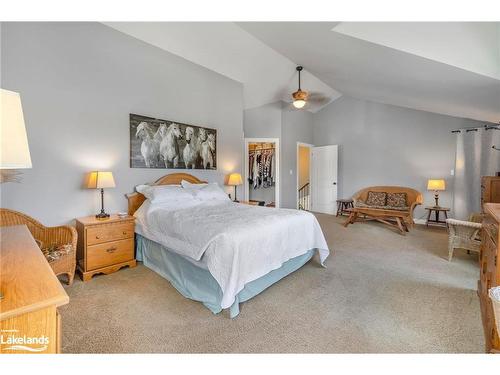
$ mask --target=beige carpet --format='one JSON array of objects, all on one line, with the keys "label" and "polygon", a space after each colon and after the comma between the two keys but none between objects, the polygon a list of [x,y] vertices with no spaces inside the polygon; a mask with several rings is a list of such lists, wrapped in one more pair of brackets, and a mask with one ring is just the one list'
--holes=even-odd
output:
[{"label": "beige carpet", "polygon": [[418,225],[406,238],[377,223],[358,223],[347,228],[341,226],[343,220],[327,215],[317,215],[332,252],[325,270],[314,260],[241,306],[241,314],[234,320],[229,319],[227,313],[214,315],[200,303],[183,298],[168,282],[142,265],[132,269],[124,269],[112,275],[98,276],[84,284],[77,277],[74,284],[66,289],[70,297],[70,303],[61,309],[63,321],[63,351],[68,353],[164,352],[172,353],[213,352],[220,353],[315,352],[319,353],[416,352],[483,352],[483,340],[478,299],[475,292],[478,275],[477,257],[458,250],[451,264],[447,260],[447,235],[444,229],[429,229]]}]

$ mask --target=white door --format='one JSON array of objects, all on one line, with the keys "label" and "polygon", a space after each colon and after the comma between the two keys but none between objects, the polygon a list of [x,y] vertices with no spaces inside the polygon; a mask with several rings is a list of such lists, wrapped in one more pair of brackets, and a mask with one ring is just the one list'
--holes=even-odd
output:
[{"label": "white door", "polygon": [[338,145],[331,145],[329,146],[313,147],[311,154],[311,202],[312,200],[311,210],[315,212],[334,214],[336,209],[337,191]]}]

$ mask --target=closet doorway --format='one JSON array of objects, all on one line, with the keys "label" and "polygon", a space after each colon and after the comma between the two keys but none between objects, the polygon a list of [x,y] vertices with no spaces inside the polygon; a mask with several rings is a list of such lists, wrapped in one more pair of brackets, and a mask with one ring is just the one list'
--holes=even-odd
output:
[{"label": "closet doorway", "polygon": [[280,161],[279,138],[245,138],[245,178],[244,182],[245,186],[245,201],[258,205],[262,205],[270,207],[280,207],[279,175],[280,167]]}]

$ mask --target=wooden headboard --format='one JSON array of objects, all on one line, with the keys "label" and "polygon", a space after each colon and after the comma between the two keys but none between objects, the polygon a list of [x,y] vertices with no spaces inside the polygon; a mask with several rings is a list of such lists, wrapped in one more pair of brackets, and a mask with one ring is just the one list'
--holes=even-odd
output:
[{"label": "wooden headboard", "polygon": [[[197,184],[206,183],[206,181],[199,180],[198,178],[192,175],[185,173],[173,173],[162,177],[150,185],[180,185],[182,180],[192,183]],[[128,214],[133,215],[136,211],[143,203],[146,199],[144,195],[137,192],[129,194],[125,194],[128,201]]]}]

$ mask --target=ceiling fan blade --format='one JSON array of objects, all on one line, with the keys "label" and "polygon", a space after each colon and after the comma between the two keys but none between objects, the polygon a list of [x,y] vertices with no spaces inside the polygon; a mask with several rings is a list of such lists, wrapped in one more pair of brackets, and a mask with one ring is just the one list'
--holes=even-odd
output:
[{"label": "ceiling fan blade", "polygon": [[310,93],[308,100],[309,102],[321,105],[322,104],[326,104],[331,101],[332,98],[321,93],[313,92],[314,93]]}]

